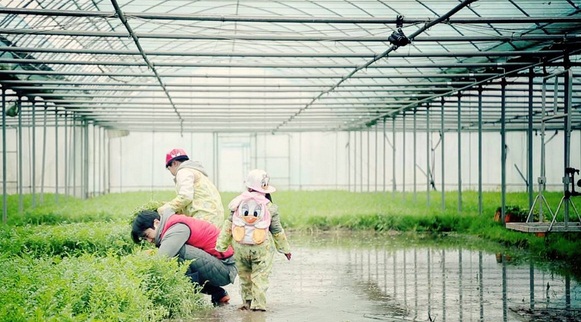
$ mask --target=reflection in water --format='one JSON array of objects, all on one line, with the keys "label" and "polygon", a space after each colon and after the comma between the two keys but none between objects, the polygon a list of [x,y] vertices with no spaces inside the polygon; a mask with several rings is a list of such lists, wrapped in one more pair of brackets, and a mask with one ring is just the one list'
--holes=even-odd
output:
[{"label": "reflection in water", "polygon": [[500,254],[464,249],[465,245],[451,247],[437,244],[410,245],[410,241],[402,241],[392,238],[334,234],[291,235],[293,247],[293,259],[289,262],[281,255],[276,257],[267,295],[267,312],[250,312],[237,310],[241,303],[238,281],[226,287],[231,296],[231,305],[199,313],[184,322],[321,322],[434,321],[438,322],[501,321],[581,321],[581,286],[568,275],[559,275],[537,265],[533,261],[525,262]]},{"label": "reflection in water", "polygon": [[561,276],[535,268],[534,261],[530,261],[529,265],[513,265],[509,263],[510,258],[502,254],[495,255],[461,249],[422,248],[389,250],[376,248],[376,249],[348,249],[349,275],[358,283],[356,289],[362,289],[369,299],[380,303],[383,307],[383,314],[404,320],[431,321],[513,321],[520,315],[527,313],[570,310],[581,310],[581,287],[573,281],[573,289],[570,275]]}]

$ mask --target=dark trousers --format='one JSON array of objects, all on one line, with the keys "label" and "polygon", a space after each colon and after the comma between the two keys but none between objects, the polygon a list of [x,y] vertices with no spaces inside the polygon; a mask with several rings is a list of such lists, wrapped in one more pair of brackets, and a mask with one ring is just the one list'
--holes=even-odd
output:
[{"label": "dark trousers", "polygon": [[190,278],[191,282],[202,287],[200,291],[201,293],[211,295],[211,300],[213,304],[218,304],[220,299],[228,294],[225,289],[219,286],[212,285],[206,280],[200,280],[198,271],[191,271],[191,269],[187,270],[186,275]]}]

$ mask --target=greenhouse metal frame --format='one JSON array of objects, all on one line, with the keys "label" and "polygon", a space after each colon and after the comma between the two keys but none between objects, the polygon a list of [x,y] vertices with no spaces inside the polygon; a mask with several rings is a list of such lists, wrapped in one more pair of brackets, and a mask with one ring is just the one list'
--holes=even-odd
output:
[{"label": "greenhouse metal frame", "polygon": [[[463,152],[468,144],[462,133],[477,134],[477,188],[482,193],[483,134],[500,133],[500,146],[505,147],[507,133],[522,133],[526,138],[526,171],[517,170],[526,182],[532,205],[536,192],[544,190],[544,146],[553,132],[560,133],[562,160],[559,169],[565,194],[575,190],[573,179],[581,157],[572,153],[571,144],[580,141],[581,117],[581,3],[571,0],[478,0],[453,1],[417,0],[373,1],[369,0],[209,1],[79,1],[0,1],[0,84],[2,91],[2,150],[4,206],[10,185],[20,194],[46,188],[34,169],[24,172],[22,154],[30,150],[32,162],[46,163],[46,149],[54,149],[54,164],[65,163],[65,173],[56,173],[53,192],[59,193],[59,177],[67,194],[71,177],[80,182],[79,196],[86,197],[111,190],[107,183],[112,166],[110,140],[136,132],[190,134],[209,133],[214,147],[229,136],[250,135],[249,144],[256,147],[261,136],[309,133],[347,133],[347,181],[345,189],[406,191],[406,187],[444,191],[451,187],[459,191],[459,211],[461,206]],[[421,152],[415,147],[418,133],[440,137],[442,176],[437,184],[432,180],[430,162],[425,162],[425,183],[416,183],[416,155],[429,155],[435,144],[427,143]],[[502,147],[499,164],[501,194],[506,193],[506,149]],[[452,184],[445,182],[444,165],[449,158],[455,158],[457,174]],[[444,152],[444,136],[457,135],[454,157]],[[401,172],[414,171],[412,185],[394,177]],[[410,135],[414,149],[408,159],[395,151],[410,144]],[[540,152],[532,148],[535,135],[542,140]],[[413,166],[396,170],[396,158]],[[392,169],[388,169],[386,151],[392,150]],[[14,183],[7,180],[14,168],[18,169]],[[47,143],[47,127],[55,137]],[[217,173],[220,165],[214,160],[213,167]],[[392,175],[391,188],[385,178]],[[534,173],[535,163],[542,173]]]}]

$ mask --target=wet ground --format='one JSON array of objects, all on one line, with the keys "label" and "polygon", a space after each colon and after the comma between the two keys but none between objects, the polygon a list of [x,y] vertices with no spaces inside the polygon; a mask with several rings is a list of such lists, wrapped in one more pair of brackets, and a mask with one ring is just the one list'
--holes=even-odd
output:
[{"label": "wet ground", "polygon": [[314,322],[341,321],[581,321],[581,286],[570,278],[556,275],[551,272],[537,268],[533,262],[511,263],[511,259],[492,253],[464,249],[460,246],[449,248],[441,248],[436,245],[405,247],[401,244],[383,240],[372,242],[362,240],[362,236],[344,237],[329,236],[303,237],[293,244],[293,256],[290,262],[281,254],[277,256],[270,280],[270,287],[267,293],[267,312],[240,311],[241,301],[238,291],[238,281],[226,287],[231,296],[230,305],[213,309],[188,321],[229,321],[257,322],[310,321]]}]

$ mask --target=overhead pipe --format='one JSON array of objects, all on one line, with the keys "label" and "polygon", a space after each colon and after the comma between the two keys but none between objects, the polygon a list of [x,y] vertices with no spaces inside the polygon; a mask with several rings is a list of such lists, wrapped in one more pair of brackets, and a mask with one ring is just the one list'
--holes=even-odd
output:
[{"label": "overhead pipe", "polygon": [[[377,58],[385,53],[375,55],[369,52],[363,53],[355,53],[351,52],[339,53],[332,52],[326,53],[295,53],[287,52],[283,53],[245,52],[212,52],[190,51],[148,51],[147,56],[173,56],[196,57],[223,57],[262,58],[266,57],[281,58],[373,58],[373,63],[383,57]],[[446,57],[506,57],[521,56],[525,57],[552,56],[562,54],[562,50],[550,50],[536,51],[519,50],[515,51],[465,51],[443,52],[427,52],[405,53],[389,53],[389,58]],[[58,53],[84,54],[107,55],[142,56],[141,52],[128,50],[90,49],[58,48],[22,47],[0,47],[0,52],[15,52]]]},{"label": "overhead pipe", "polygon": [[[307,74],[301,75],[235,75],[218,73],[210,75],[204,73],[196,74],[183,74],[169,73],[161,74],[156,71],[155,75],[143,75],[142,73],[116,72],[87,72],[65,71],[22,70],[0,70],[0,75],[48,75],[53,76],[58,75],[81,76],[93,76],[102,77],[106,76],[115,77],[154,77],[160,79],[160,77],[189,78],[187,79],[198,78],[202,78],[206,79],[211,78],[246,79],[335,79],[338,77],[332,74],[324,75],[311,75]],[[415,73],[391,75],[392,74],[380,74],[372,75],[368,74],[355,76],[355,75],[350,76],[351,79],[379,79],[384,78],[388,79],[413,78],[471,78],[476,75],[470,71],[465,73],[445,74],[419,74]],[[498,73],[478,73],[479,76],[486,77],[498,76]],[[164,90],[167,90],[164,84]]]},{"label": "overhead pipe", "polygon": [[[325,85],[303,84],[299,85],[293,84],[250,84],[249,83],[232,83],[227,85],[202,83],[192,84],[191,83],[171,84],[167,85],[168,88],[172,88],[172,91],[182,88],[188,89],[192,87],[207,88],[219,88],[223,87],[242,88],[299,88],[302,90],[306,88],[321,88]],[[347,84],[341,87],[341,89],[365,87],[375,88],[380,87],[402,87],[409,86],[444,89],[456,85],[465,85],[472,84],[472,82],[454,80],[448,81],[420,82],[410,82],[405,84],[389,83],[375,83]],[[99,83],[84,81],[69,81],[65,84],[72,87],[64,87],[64,89],[72,89],[80,91],[85,89],[78,87],[84,85],[90,85],[92,90],[110,90],[112,89],[120,91],[128,90],[133,91],[133,88],[126,89],[123,87],[138,87],[143,90],[146,87],[157,87],[157,85],[150,83],[130,83],[120,82],[114,83],[110,82],[106,83]],[[2,83],[14,88],[21,85],[23,89],[35,89],[39,87],[35,86],[29,88],[25,87],[38,84],[38,80],[6,80]],[[41,84],[52,85],[61,85],[62,81],[44,80]],[[49,89],[63,89],[62,86],[56,87],[42,87]],[[518,85],[521,83],[513,82],[512,84]],[[111,89],[103,86],[112,86]]]},{"label": "overhead pipe", "polygon": [[[323,42],[327,41],[336,43],[339,42],[386,42],[385,36],[365,36],[361,37],[345,36],[341,37],[333,36],[302,36],[294,34],[290,36],[277,35],[265,36],[250,34],[205,35],[197,33],[193,34],[161,33],[133,33],[138,39],[193,40],[217,40],[264,41],[319,42]],[[577,40],[581,38],[581,35],[563,33],[565,34],[525,35],[516,35],[512,34],[507,36],[503,35],[491,36],[484,35],[472,36],[441,36],[435,37],[431,36],[421,37],[416,37],[413,42],[457,42],[461,41],[470,42],[488,42],[497,41],[501,42],[522,41],[550,41]],[[0,34],[59,36],[84,37],[109,38],[126,38],[127,34],[122,32],[104,31],[66,30],[54,30],[19,28],[0,28]],[[578,24],[578,18],[574,21]],[[426,23],[424,19],[421,23]]]},{"label": "overhead pipe", "polygon": [[[212,21],[221,23],[228,22],[252,22],[275,23],[292,23],[307,24],[311,23],[334,24],[344,23],[353,24],[392,24],[397,21],[394,19],[388,19],[381,17],[359,17],[355,18],[343,17],[326,18],[316,17],[266,17],[262,16],[216,15],[204,15],[164,13],[126,12],[125,17],[137,18],[143,20],[171,20],[204,21],[208,22]],[[505,18],[501,17],[493,18],[483,18],[479,17],[471,18],[449,18],[451,14],[444,18],[448,24],[490,24],[494,23],[511,24],[536,23],[557,23],[578,22],[578,17],[515,17]],[[50,16],[81,17],[86,18],[88,17],[108,19],[117,17],[118,12],[75,10],[65,10],[22,8],[15,8],[1,7],[0,14]],[[425,18],[406,18],[403,23],[410,24],[416,24],[425,23]],[[474,0],[460,6],[463,7],[477,0]],[[459,6],[451,11],[458,11]]]},{"label": "overhead pipe", "polygon": [[[192,63],[178,61],[172,62],[161,61],[155,63],[155,67],[181,67],[204,68],[258,68],[262,69],[271,68],[276,69],[280,68],[291,69],[306,69],[310,68],[327,69],[336,69],[357,68],[356,64],[343,65],[337,64],[307,64],[291,63],[287,64],[257,63],[202,63],[198,62]],[[69,60],[47,59],[40,60],[34,59],[6,58],[0,58],[0,63],[9,64],[21,64],[48,65],[52,64],[65,65],[97,65],[122,66],[126,67],[133,66],[142,67],[149,66],[144,62],[135,61],[87,60]],[[380,69],[406,69],[431,68],[435,69],[442,68],[485,68],[492,67],[497,68],[500,66],[507,67],[529,65],[525,62],[510,62],[500,63],[496,62],[484,63],[461,63],[452,62],[450,63],[408,64],[403,64],[375,65],[369,68]]]}]

